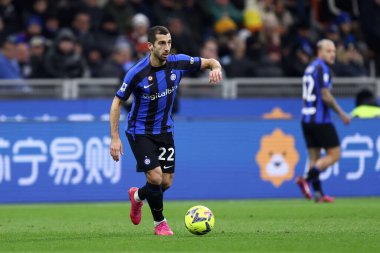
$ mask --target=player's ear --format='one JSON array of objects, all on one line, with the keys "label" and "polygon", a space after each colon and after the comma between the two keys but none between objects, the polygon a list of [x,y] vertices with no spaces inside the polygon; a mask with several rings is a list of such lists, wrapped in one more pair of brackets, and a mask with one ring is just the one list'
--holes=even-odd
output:
[{"label": "player's ear", "polygon": [[147,42],[149,50],[152,51],[153,51],[153,44],[151,42]]}]

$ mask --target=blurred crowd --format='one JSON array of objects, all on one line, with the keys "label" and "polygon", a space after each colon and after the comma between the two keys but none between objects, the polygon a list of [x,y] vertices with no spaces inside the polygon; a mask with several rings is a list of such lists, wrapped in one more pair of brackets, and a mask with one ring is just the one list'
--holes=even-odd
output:
[{"label": "blurred crowd", "polygon": [[379,76],[380,36],[380,0],[184,0],[180,1],[172,0],[0,0],[0,39],[1,43],[0,64],[0,78],[14,79],[19,78],[66,78],[89,77],[120,77],[143,56],[148,52],[146,41],[148,27],[155,25],[166,25],[172,33],[172,53],[183,53],[195,56],[220,59],[227,77],[268,77],[301,76],[305,67],[315,55],[315,43],[324,36],[334,41],[337,47],[337,61],[332,68],[337,76],[367,76],[371,74],[370,62],[374,62]]}]

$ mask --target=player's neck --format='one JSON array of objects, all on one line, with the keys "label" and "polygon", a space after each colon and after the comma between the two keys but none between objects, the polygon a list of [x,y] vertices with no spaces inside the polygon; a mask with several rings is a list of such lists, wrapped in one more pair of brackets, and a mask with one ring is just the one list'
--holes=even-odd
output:
[{"label": "player's neck", "polygon": [[152,67],[160,67],[166,64],[166,60],[164,61],[162,61],[154,56],[152,53],[150,56],[150,63]]}]

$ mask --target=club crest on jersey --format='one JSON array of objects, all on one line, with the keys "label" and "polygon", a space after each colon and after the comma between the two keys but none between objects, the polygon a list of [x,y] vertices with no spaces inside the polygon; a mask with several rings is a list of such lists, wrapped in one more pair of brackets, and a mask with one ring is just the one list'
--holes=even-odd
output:
[{"label": "club crest on jersey", "polygon": [[194,62],[194,58],[192,56],[190,59],[190,64],[193,64]]},{"label": "club crest on jersey", "polygon": [[170,75],[170,79],[173,81],[175,81],[177,77],[175,73],[173,73]]},{"label": "club crest on jersey", "polygon": [[145,157],[144,162],[145,165],[149,165],[151,162],[151,160],[149,158]]},{"label": "club crest on jersey", "polygon": [[148,76],[148,81],[152,81],[153,79],[153,77],[152,76]]},{"label": "club crest on jersey", "polygon": [[123,83],[120,89],[121,92],[124,92],[126,89],[128,85],[127,83]]}]

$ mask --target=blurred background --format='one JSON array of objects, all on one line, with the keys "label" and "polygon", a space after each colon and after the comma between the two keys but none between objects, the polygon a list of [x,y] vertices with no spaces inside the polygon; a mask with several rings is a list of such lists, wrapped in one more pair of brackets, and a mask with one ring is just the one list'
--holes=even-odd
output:
[{"label": "blurred background", "polygon": [[[25,202],[113,200],[127,199],[126,189],[143,181],[143,176],[134,172],[135,162],[124,137],[126,155],[120,163],[114,163],[109,156],[109,109],[111,101],[125,74],[136,62],[147,54],[147,29],[155,24],[169,27],[173,42],[171,52],[218,59],[223,67],[224,80],[219,86],[208,85],[207,71],[190,75],[182,80],[176,108],[177,182],[167,196],[173,199],[291,197],[301,197],[292,180],[305,170],[307,157],[299,123],[300,117],[303,70],[315,56],[315,43],[322,38],[333,39],[337,48],[337,61],[332,67],[334,75],[333,93],[346,112],[350,112],[363,104],[378,108],[380,93],[380,0],[136,0],[0,0],[0,202]],[[357,120],[346,128],[336,121],[342,144],[342,160],[324,174],[323,179],[332,181],[325,186],[333,196],[366,196],[379,195],[380,139],[377,119]],[[285,170],[278,174],[266,175],[269,160],[261,159],[262,152],[283,154]],[[263,137],[273,137],[272,145],[265,146]],[[196,183],[200,187],[189,193],[188,186]],[[230,182],[233,192],[224,187],[226,181]],[[123,111],[121,120],[125,120],[127,111]],[[196,173],[202,173],[202,179],[196,178]],[[204,188],[216,190],[205,193]]]}]

